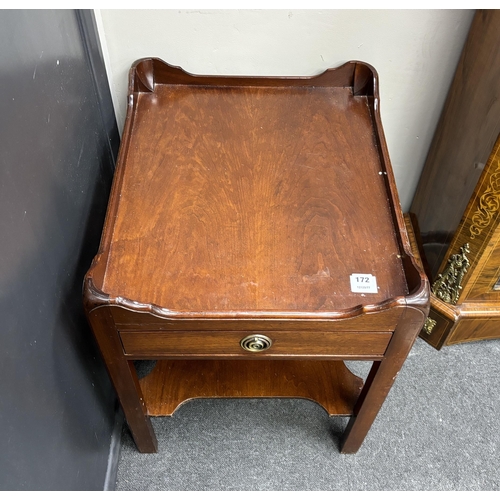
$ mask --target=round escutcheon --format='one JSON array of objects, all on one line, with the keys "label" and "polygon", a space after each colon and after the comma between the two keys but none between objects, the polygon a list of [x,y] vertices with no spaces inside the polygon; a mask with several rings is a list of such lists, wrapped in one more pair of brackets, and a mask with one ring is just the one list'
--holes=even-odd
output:
[{"label": "round escutcheon", "polygon": [[271,339],[264,335],[257,334],[253,335],[250,335],[244,338],[240,342],[240,346],[244,349],[251,352],[261,352],[270,348],[272,344]]}]

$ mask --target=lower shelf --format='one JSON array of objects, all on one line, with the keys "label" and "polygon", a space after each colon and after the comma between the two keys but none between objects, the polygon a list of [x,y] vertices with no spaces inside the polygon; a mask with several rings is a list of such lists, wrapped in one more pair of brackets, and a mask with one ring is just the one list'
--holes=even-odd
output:
[{"label": "lower shelf", "polygon": [[363,384],[363,380],[351,373],[342,361],[260,360],[164,360],[158,362],[150,374],[139,381],[149,416],[171,416],[183,402],[195,398],[306,398],[317,402],[331,415],[351,416]]}]

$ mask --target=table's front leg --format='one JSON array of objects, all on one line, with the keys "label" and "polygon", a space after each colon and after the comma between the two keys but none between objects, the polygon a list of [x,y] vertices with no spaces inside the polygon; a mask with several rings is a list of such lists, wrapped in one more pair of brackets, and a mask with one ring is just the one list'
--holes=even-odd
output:
[{"label": "table's front leg", "polygon": [[421,329],[426,317],[423,311],[409,306],[404,312],[388,346],[383,359],[374,363],[366,381],[354,410],[354,414],[350,419],[344,434],[341,449],[341,453],[357,453],[388,394]]},{"label": "table's front leg", "polygon": [[98,344],[107,369],[115,389],[130,430],[139,451],[145,453],[153,453],[157,451],[157,442],[146,408],[133,362],[125,358],[123,350],[113,318],[108,307],[102,306],[91,311],[88,316],[93,332]]}]

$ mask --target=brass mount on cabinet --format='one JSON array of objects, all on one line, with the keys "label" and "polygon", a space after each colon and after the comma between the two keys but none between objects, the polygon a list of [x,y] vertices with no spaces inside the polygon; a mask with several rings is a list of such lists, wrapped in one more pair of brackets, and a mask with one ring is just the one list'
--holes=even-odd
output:
[{"label": "brass mount on cabinet", "polygon": [[469,244],[465,243],[460,249],[458,253],[451,255],[443,272],[438,275],[432,286],[432,292],[440,299],[447,303],[454,305],[457,303],[462,289],[461,285],[462,281],[470,266],[470,262],[466,254],[470,253]]},{"label": "brass mount on cabinet", "polygon": [[423,329],[428,335],[431,335],[432,332],[437,323],[437,322],[429,317],[427,317],[424,324]]}]

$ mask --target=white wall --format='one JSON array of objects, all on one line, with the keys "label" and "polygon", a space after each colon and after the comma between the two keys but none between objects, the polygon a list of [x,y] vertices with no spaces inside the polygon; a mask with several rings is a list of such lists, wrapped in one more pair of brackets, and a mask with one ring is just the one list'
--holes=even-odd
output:
[{"label": "white wall", "polygon": [[377,70],[380,78],[381,115],[403,210],[409,208],[443,104],[473,16],[473,10],[205,10],[200,11],[172,10],[97,10],[96,15],[105,57],[119,128],[122,129],[125,117],[128,70],[136,59],[155,56],[195,74],[264,75],[309,76],[351,60],[370,62]]}]

